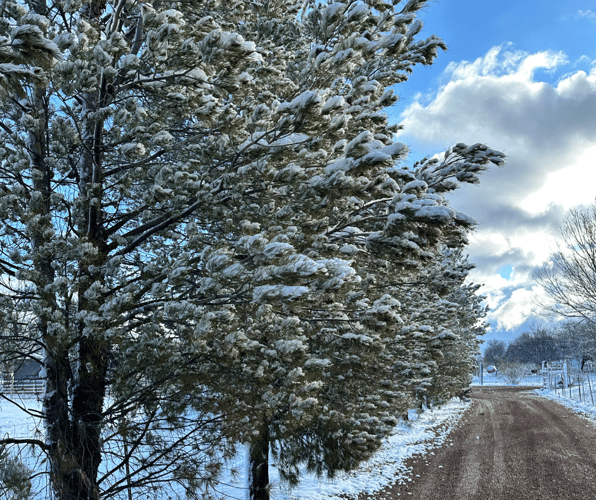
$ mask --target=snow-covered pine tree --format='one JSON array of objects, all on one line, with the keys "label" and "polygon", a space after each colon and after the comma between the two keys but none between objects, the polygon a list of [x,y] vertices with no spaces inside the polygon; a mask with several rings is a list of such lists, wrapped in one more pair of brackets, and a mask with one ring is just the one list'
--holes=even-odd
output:
[{"label": "snow-covered pine tree", "polygon": [[46,377],[44,405],[45,439],[0,439],[9,446],[34,445],[48,456],[50,480],[57,499],[93,499],[152,494],[153,490],[179,483],[191,497],[216,476],[220,453],[236,441],[251,443],[251,499],[268,498],[268,450],[272,446],[287,480],[296,480],[296,464],[303,463],[322,473],[349,468],[370,455],[415,393],[409,372],[399,369],[400,358],[417,354],[429,365],[423,330],[402,323],[398,290],[385,289],[390,272],[414,276],[443,244],[459,249],[473,221],[449,207],[443,195],[461,182],[477,182],[477,173],[502,161],[502,155],[481,145],[455,145],[442,159],[426,160],[410,169],[400,167],[408,148],[392,138],[399,127],[389,125],[383,109],[397,101],[391,86],[404,80],[415,64],[430,64],[443,44],[439,38],[417,39],[422,26],[416,15],[427,1],[229,1],[193,2],[114,0],[58,0],[54,2],[1,0],[0,38],[0,196],[4,321],[11,324],[10,305],[18,302],[35,328],[22,339],[42,351]]},{"label": "snow-covered pine tree", "polygon": [[[488,310],[482,303],[483,297],[478,294],[479,285],[465,283],[469,271],[475,267],[468,262],[461,249],[452,249],[444,247],[426,267],[413,281],[406,281],[401,286],[403,291],[402,310],[405,316],[408,311],[412,322],[429,327],[431,334],[430,343],[437,355],[425,369],[418,395],[420,405],[428,405],[442,403],[459,394],[470,385],[472,376],[475,356],[479,353],[479,336],[486,333],[487,325],[483,320]],[[420,360],[413,359],[408,367],[412,369]]]},{"label": "snow-covered pine tree", "polygon": [[440,387],[440,392],[432,395],[439,402],[443,402],[454,396],[459,395],[470,385],[475,369],[475,360],[480,352],[479,348],[482,335],[486,334],[489,326],[485,319],[489,309],[483,302],[485,297],[479,293],[481,284],[465,282],[469,272],[475,266],[456,254],[453,276],[455,283],[459,282],[447,296],[443,297],[448,303],[452,313],[450,317],[451,321],[450,331],[454,334],[450,348],[445,350],[443,357],[439,360],[435,386]]}]

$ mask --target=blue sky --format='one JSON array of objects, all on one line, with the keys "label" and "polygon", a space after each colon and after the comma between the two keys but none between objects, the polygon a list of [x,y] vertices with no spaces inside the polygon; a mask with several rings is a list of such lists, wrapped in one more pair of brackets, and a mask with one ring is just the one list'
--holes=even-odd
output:
[{"label": "blue sky", "polygon": [[437,34],[449,46],[432,67],[416,67],[409,81],[395,88],[401,99],[390,112],[391,119],[406,126],[399,138],[411,146],[410,163],[423,156],[436,154],[457,142],[482,142],[507,154],[507,166],[484,174],[481,186],[465,186],[452,197],[452,205],[478,220],[478,228],[470,239],[469,253],[477,268],[472,276],[474,282],[485,284],[483,291],[492,310],[489,319],[493,326],[487,338],[510,340],[530,325],[543,321],[535,299],[542,293],[532,278],[532,271],[543,264],[555,246],[563,217],[570,207],[593,204],[596,197],[596,0],[529,0],[519,1],[439,0],[430,2],[423,13],[424,35]]}]

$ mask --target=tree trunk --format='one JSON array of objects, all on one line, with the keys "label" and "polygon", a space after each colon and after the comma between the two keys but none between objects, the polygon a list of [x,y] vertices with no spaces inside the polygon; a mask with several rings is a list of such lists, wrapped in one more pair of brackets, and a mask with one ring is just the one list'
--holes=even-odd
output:
[{"label": "tree trunk", "polygon": [[249,480],[249,500],[269,500],[269,483],[268,468],[269,446],[269,433],[267,420],[265,419],[262,424],[259,435],[249,446],[249,462],[248,466]]},{"label": "tree trunk", "polygon": [[102,413],[106,386],[107,350],[104,342],[93,338],[85,338],[79,342],[79,370],[77,383],[73,395],[73,401],[72,406],[75,430],[75,451],[77,460],[80,464],[80,476],[77,487],[83,494],[76,499],[93,500],[100,500],[100,491],[97,479],[99,466],[102,459],[101,444]]},{"label": "tree trunk", "polygon": [[98,496],[87,495],[89,482],[81,460],[80,434],[77,429],[76,421],[69,407],[69,388],[72,389],[73,377],[69,355],[69,346],[55,334],[56,295],[46,288],[54,282],[55,273],[52,263],[52,256],[47,247],[50,242],[44,230],[52,230],[51,217],[52,171],[46,162],[47,146],[48,100],[45,87],[36,87],[33,102],[33,112],[38,124],[37,129],[31,129],[28,138],[28,147],[30,152],[32,166],[36,174],[33,178],[34,192],[38,194],[34,208],[34,212],[43,222],[31,238],[34,267],[37,273],[36,285],[39,295],[38,329],[45,348],[44,366],[46,371],[46,382],[43,404],[46,426],[46,441],[48,449],[51,485],[57,499],[62,500],[98,499]]}]

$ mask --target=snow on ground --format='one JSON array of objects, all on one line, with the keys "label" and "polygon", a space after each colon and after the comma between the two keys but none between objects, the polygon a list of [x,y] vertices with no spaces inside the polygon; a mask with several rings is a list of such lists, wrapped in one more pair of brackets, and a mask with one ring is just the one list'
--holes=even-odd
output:
[{"label": "snow on ground", "polygon": [[[404,464],[406,459],[416,454],[435,453],[431,450],[442,445],[446,437],[470,404],[454,400],[442,407],[424,411],[420,414],[413,410],[409,412],[409,421],[401,423],[373,458],[351,473],[339,473],[333,480],[317,479],[313,474],[303,474],[301,484],[292,491],[279,481],[279,475],[273,464],[270,469],[270,480],[273,486],[271,496],[272,500],[336,500],[345,499],[347,495],[356,495],[361,492],[373,493],[392,483],[408,480],[408,470]],[[33,420],[22,411],[4,400],[0,404],[0,433],[4,434],[9,433],[16,437],[32,436],[35,432]],[[243,500],[246,496],[246,480],[245,453],[240,453],[229,467],[240,470],[240,474],[235,477],[225,473],[217,491],[224,498],[231,500]],[[24,407],[40,410],[40,404],[36,397],[22,400]],[[48,498],[46,488],[35,499]]]},{"label": "snow on ground", "polygon": [[[270,479],[273,487],[271,496],[272,500],[340,500],[351,496],[355,497],[359,492],[373,493],[392,483],[408,481],[409,471],[404,464],[406,459],[417,454],[433,454],[432,449],[443,445],[448,435],[470,404],[454,400],[442,407],[424,411],[420,414],[413,410],[409,412],[409,421],[401,423],[373,458],[351,473],[340,473],[332,480],[323,478],[318,480],[314,475],[305,473],[298,488],[291,490],[279,480],[279,475],[274,465],[271,466]],[[596,405],[592,404],[590,392],[582,392],[583,401],[580,400],[580,392],[576,386],[570,389],[553,391],[541,389],[534,390],[537,394],[560,403],[581,415],[596,425]],[[22,411],[3,400],[0,404],[0,432],[4,434],[9,433],[15,437],[33,436],[36,432],[33,420]],[[241,472],[235,478],[225,472],[217,492],[224,498],[231,500],[242,500],[246,498],[246,480],[245,453],[240,453],[229,465],[229,469],[235,468]],[[542,386],[542,376],[524,377],[519,384],[510,384],[502,377],[492,374],[484,374],[483,385],[490,386],[518,385],[523,386]],[[22,406],[36,410],[40,409],[40,401],[34,397],[21,399]],[[480,386],[480,378],[475,376],[472,386]],[[43,492],[36,499],[44,498]]]},{"label": "snow on ground", "polygon": [[[540,389],[533,391],[539,395],[548,399],[555,401],[564,406],[565,406],[596,425],[596,406],[592,404],[589,398],[589,392],[588,395],[588,401],[586,402],[579,400],[579,396],[573,393],[578,392],[572,390],[572,399],[566,396],[562,396],[560,390],[556,391],[551,391]],[[594,396],[596,399],[596,390]]]},{"label": "snow on ground", "polygon": [[[23,439],[27,438],[44,439],[40,429],[36,427],[36,421],[24,410],[37,411],[41,410],[41,402],[36,396],[26,395],[22,397],[14,396],[21,409],[3,399],[0,399],[0,436],[8,436]],[[36,454],[29,448],[24,448],[28,451],[17,457],[32,470],[40,470],[40,467],[46,467],[40,464],[44,457],[40,454]],[[36,478],[33,482],[33,491],[38,493],[33,500],[48,500],[51,496],[48,485],[46,483],[44,476]]]},{"label": "snow on ground", "polygon": [[[359,492],[373,493],[392,483],[409,481],[409,471],[404,464],[406,459],[417,454],[433,454],[433,449],[443,445],[448,435],[470,404],[454,400],[442,407],[424,411],[420,414],[413,410],[409,412],[410,421],[401,423],[373,458],[351,473],[339,473],[335,479],[317,479],[314,475],[305,473],[299,486],[292,490],[280,482],[278,473],[273,464],[270,469],[270,480],[272,484],[271,500],[337,500],[355,497]],[[593,394],[583,389],[581,401],[578,386],[571,387],[571,391],[536,389],[535,393],[564,405],[592,422],[596,425],[596,405],[592,405],[592,397],[596,397],[596,375],[591,374]],[[34,436],[36,432],[33,420],[21,410],[4,401],[0,401],[0,434],[9,433],[16,437]],[[246,453],[240,453],[229,465],[229,469],[235,468],[241,472],[235,477],[225,472],[217,490],[221,497],[230,500],[244,500],[246,496]],[[495,386],[516,385],[534,387],[542,385],[542,376],[524,377],[519,384],[511,384],[498,375],[484,374],[483,386]],[[40,401],[34,397],[21,399],[22,406],[36,410],[40,409]],[[47,489],[37,496],[36,500],[46,499]],[[480,378],[475,376],[472,386],[480,386]]]},{"label": "snow on ground", "polygon": [[483,376],[483,382],[481,385],[479,376],[474,376],[471,386],[516,386],[542,386],[543,380],[541,375],[535,375],[523,377],[519,383],[510,383],[505,378],[498,375],[485,373]]},{"label": "snow on ground", "polygon": [[[8,433],[15,438],[25,438],[30,437],[36,432],[34,422],[25,412],[5,400],[0,400],[0,433],[4,435]],[[36,396],[26,395],[22,397],[16,398],[19,405],[26,409],[37,411],[41,410],[41,404]]]},{"label": "snow on ground", "polygon": [[541,396],[555,401],[577,413],[591,422],[596,426],[596,404],[594,403],[596,399],[596,374],[592,373],[584,375],[584,382],[580,385],[576,384],[567,388],[554,390],[540,389],[533,391]]},{"label": "snow on ground", "polygon": [[[271,494],[272,500],[341,500],[351,495],[355,496],[361,492],[372,493],[396,482],[408,481],[409,470],[403,465],[406,459],[416,454],[434,454],[432,449],[441,446],[470,403],[453,400],[442,407],[424,411],[419,415],[414,411],[409,412],[409,422],[404,422],[397,427],[393,435],[389,437],[374,457],[350,473],[338,473],[334,480],[318,479],[313,474],[303,474],[301,483],[296,489],[290,490],[279,482],[279,475],[274,467],[270,467],[270,481],[273,486]],[[246,470],[241,468],[243,472],[233,483],[221,488],[219,492],[230,496],[226,498],[241,500],[245,498]]]}]

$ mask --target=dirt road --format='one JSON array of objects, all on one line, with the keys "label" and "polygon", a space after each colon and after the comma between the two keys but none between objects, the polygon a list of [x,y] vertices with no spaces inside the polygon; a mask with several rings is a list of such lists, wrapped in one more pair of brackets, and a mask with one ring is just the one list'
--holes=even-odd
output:
[{"label": "dirt road", "polygon": [[562,406],[534,394],[526,388],[504,387],[473,388],[472,404],[447,439],[445,446],[424,457],[414,457],[406,464],[412,468],[411,482],[404,485],[393,485],[372,496],[360,495],[359,500],[391,500],[408,498],[426,500],[516,500],[520,499],[543,500],[596,500],[596,427]]}]

